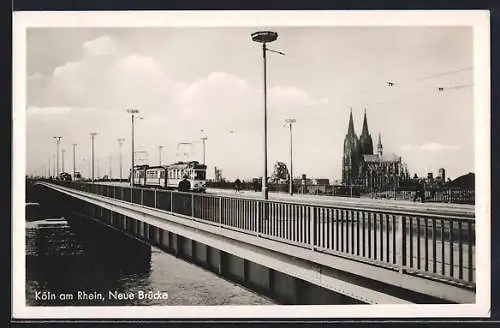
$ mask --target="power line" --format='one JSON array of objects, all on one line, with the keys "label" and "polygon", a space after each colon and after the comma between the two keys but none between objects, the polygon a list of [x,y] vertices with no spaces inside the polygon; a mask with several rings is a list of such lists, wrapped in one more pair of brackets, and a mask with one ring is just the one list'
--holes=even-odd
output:
[{"label": "power line", "polygon": [[440,87],[429,89],[422,90],[408,94],[392,99],[377,101],[365,104],[365,106],[374,106],[391,103],[396,102],[403,100],[414,99],[412,98],[420,97],[423,95],[433,95],[444,92],[450,90],[457,90],[467,88],[473,86],[473,84],[463,84],[465,85],[460,85],[445,87]]},{"label": "power line", "polygon": [[466,67],[462,68],[434,74],[421,77],[409,80],[397,82],[395,81],[388,81],[386,82],[386,86],[391,87],[400,85],[404,84],[408,84],[416,82],[418,82],[435,78],[454,74],[466,71],[469,71],[474,69],[474,67],[470,66],[471,67]]}]

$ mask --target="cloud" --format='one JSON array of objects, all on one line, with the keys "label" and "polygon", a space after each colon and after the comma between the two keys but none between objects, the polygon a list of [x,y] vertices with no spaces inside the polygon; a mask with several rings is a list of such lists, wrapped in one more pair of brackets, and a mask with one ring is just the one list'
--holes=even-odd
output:
[{"label": "cloud", "polygon": [[433,142],[429,143],[427,143],[419,147],[423,150],[434,152],[436,151],[453,150],[459,149],[459,146],[455,145],[445,145]]},{"label": "cloud", "polygon": [[70,114],[73,108],[69,107],[45,107],[29,106],[27,110],[27,116],[47,115],[51,116],[52,115],[63,115]]},{"label": "cloud", "polygon": [[[232,177],[258,176],[261,172],[263,156],[263,97],[260,83],[254,86],[242,77],[223,71],[214,71],[190,81],[182,82],[174,79],[158,60],[148,55],[133,53],[117,53],[119,45],[108,37],[102,37],[84,44],[85,52],[80,61],[68,62],[56,68],[50,76],[35,78],[28,86],[28,128],[30,132],[30,149],[42,149],[51,143],[51,137],[54,132],[64,137],[65,142],[82,144],[81,152],[88,152],[89,132],[97,132],[96,149],[96,158],[105,158],[101,162],[105,162],[109,155],[117,152],[117,138],[130,136],[130,117],[124,110],[131,107],[138,108],[144,119],[136,122],[135,129],[136,147],[147,151],[149,160],[154,160],[158,153],[158,145],[164,145],[164,162],[171,162],[183,159],[176,149],[176,144],[181,141],[194,142],[189,159],[201,159],[202,150],[200,129],[204,129],[208,137],[206,153],[208,166],[222,168],[225,176]],[[268,118],[269,170],[275,161],[288,159],[288,151],[288,130],[283,127],[284,119],[292,114],[300,123],[296,131],[296,149],[312,150],[310,139],[322,137],[321,132],[331,128],[326,119],[314,123],[314,131],[308,131],[308,123],[314,115],[319,115],[321,111],[310,112],[310,108],[323,109],[328,102],[326,98],[316,99],[300,88],[285,85],[269,87],[268,104]],[[301,166],[301,160],[297,158],[297,171]],[[109,57],[102,54],[114,54]],[[229,130],[236,131],[232,135]]]},{"label": "cloud", "polygon": [[117,44],[113,40],[107,36],[102,36],[98,38],[84,43],[84,48],[88,54],[97,55],[105,55],[114,54],[117,52],[118,48]]},{"label": "cloud", "polygon": [[400,146],[401,151],[426,151],[430,152],[447,151],[456,150],[461,148],[457,145],[446,145],[434,142],[428,142],[430,143],[426,143],[419,146],[413,146],[409,144]]},{"label": "cloud", "polygon": [[328,103],[328,99],[324,98],[316,100],[311,98],[306,92],[297,88],[289,86],[276,86],[271,88],[270,89],[268,99],[269,103],[269,107],[277,110],[286,111],[291,109],[304,108],[314,107],[319,105]]}]

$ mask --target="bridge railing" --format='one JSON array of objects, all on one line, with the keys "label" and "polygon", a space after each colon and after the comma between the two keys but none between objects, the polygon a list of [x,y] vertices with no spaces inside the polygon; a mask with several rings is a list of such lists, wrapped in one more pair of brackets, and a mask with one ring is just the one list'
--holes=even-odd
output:
[{"label": "bridge railing", "polygon": [[476,280],[475,259],[475,218],[399,211],[363,209],[353,207],[330,205],[317,205],[302,203],[243,198],[206,194],[186,193],[164,190],[69,182],[58,182],[58,184],[75,189],[187,216],[196,220],[226,228],[311,249],[316,251],[340,256],[407,273],[454,282],[473,288]]}]

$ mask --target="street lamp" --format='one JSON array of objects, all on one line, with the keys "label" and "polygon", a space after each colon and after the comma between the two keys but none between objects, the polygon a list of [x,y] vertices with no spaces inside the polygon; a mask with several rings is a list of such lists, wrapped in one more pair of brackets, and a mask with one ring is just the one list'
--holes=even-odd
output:
[{"label": "street lamp", "polygon": [[56,155],[52,155],[53,170],[54,178],[54,179],[57,178],[56,171]]},{"label": "street lamp", "polygon": [[49,155],[48,161],[48,165],[49,179],[52,175],[51,168],[51,159]]},{"label": "street lamp", "polygon": [[112,156],[109,156],[109,178],[111,181],[112,177]]},{"label": "street lamp", "polygon": [[54,136],[53,138],[55,139],[56,143],[56,156],[57,162],[56,166],[57,170],[55,172],[56,179],[59,174],[59,147],[61,136]]},{"label": "street lamp", "polygon": [[161,145],[158,146],[159,154],[159,166],[163,165],[162,164],[162,152],[163,146]]},{"label": "street lamp", "polygon": [[73,143],[73,180],[75,179],[76,165],[75,159],[75,155],[76,151],[75,151],[77,144]]},{"label": "street lamp", "polygon": [[203,164],[207,163],[206,162],[206,158],[205,154],[206,154],[205,150],[206,144],[206,140],[209,139],[205,136],[202,136],[201,138],[203,145]]},{"label": "street lamp", "polygon": [[93,184],[94,182],[94,137],[98,134],[94,132],[89,134],[91,135],[91,178]]},{"label": "street lamp", "polygon": [[251,34],[252,40],[256,42],[262,43],[262,49],[264,68],[264,132],[264,170],[262,182],[262,191],[264,199],[268,199],[267,176],[267,88],[266,65],[266,50],[267,52],[266,44],[275,41],[279,35],[275,32],[269,31],[259,31]]},{"label": "street lamp", "polygon": [[134,116],[139,113],[139,110],[135,109],[127,109],[127,113],[131,114],[132,129],[131,134],[132,134],[131,145],[131,165],[130,182],[132,187],[134,187],[134,139]]},{"label": "street lamp", "polygon": [[289,187],[289,191],[290,195],[293,195],[293,157],[292,138],[292,127],[293,123],[296,123],[296,119],[290,118],[288,119],[286,119],[286,123],[290,124],[289,125],[290,133],[290,168]]},{"label": "street lamp", "polygon": [[65,158],[65,149],[63,149],[61,150],[62,156],[62,174],[65,170],[64,162]]},{"label": "street lamp", "polygon": [[122,145],[125,140],[124,138],[120,138],[118,139],[119,147],[119,156],[120,174],[120,182],[122,179]]}]

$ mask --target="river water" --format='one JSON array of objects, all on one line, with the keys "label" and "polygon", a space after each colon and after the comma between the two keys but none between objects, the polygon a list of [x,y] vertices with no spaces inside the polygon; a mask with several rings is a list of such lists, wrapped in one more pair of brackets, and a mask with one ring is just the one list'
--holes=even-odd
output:
[{"label": "river water", "polygon": [[54,306],[153,305],[235,305],[274,304],[272,301],[176,257],[136,240],[121,235],[97,223],[93,223],[74,217],[67,217],[67,225],[41,228],[32,222],[27,223],[26,234],[26,298],[28,306]]}]

